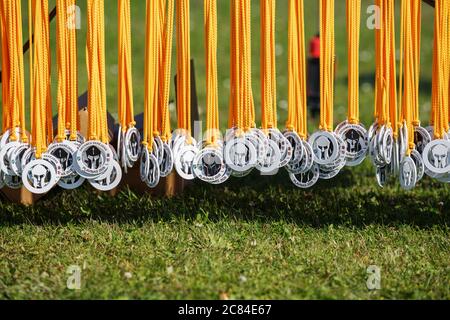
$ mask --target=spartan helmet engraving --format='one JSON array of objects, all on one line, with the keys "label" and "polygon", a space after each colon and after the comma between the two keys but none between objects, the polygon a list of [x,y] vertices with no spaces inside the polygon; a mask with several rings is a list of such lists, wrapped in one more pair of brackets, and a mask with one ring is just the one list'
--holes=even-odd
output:
[{"label": "spartan helmet engraving", "polygon": [[322,160],[328,160],[330,157],[332,150],[330,150],[331,144],[330,140],[326,137],[324,136],[322,136],[318,138],[316,144],[318,148],[319,153],[319,158]]},{"label": "spartan helmet engraving", "polygon": [[424,145],[423,136],[416,131],[414,134],[415,139],[414,139],[416,147],[416,150],[421,154],[423,153]]},{"label": "spartan helmet engraving", "polygon": [[247,161],[247,148],[245,144],[241,142],[239,142],[235,144],[233,148],[234,156],[234,164],[238,165],[239,166],[245,166],[245,165]]},{"label": "spartan helmet engraving", "polygon": [[100,165],[101,150],[94,146],[91,146],[86,152],[86,156],[87,158],[86,163],[90,169],[94,169],[92,170],[98,169],[98,168]]},{"label": "spartan helmet engraving", "polygon": [[353,153],[361,151],[360,135],[354,130],[350,130],[346,133],[345,138],[345,139],[347,143],[347,151]]},{"label": "spartan helmet engraving", "polygon": [[432,154],[434,162],[434,166],[437,168],[442,169],[446,167],[447,165],[448,150],[446,146],[439,144],[432,149]]},{"label": "spartan helmet engraving", "polygon": [[264,166],[268,167],[269,166],[271,165],[273,158],[275,154],[275,153],[272,147],[268,146],[270,147],[266,148],[266,154],[264,158]]},{"label": "spartan helmet engraving", "polygon": [[64,150],[65,149],[59,148],[52,154],[58,159],[64,171],[65,170],[71,165],[71,164],[69,160],[69,153]]},{"label": "spartan helmet engraving", "polygon": [[42,165],[37,165],[31,170],[33,186],[36,188],[43,188],[48,171],[46,167]]},{"label": "spartan helmet engraving", "polygon": [[132,133],[130,137],[130,141],[131,151],[133,155],[133,156],[137,156],[138,152],[138,138],[136,133]]},{"label": "spartan helmet engraving", "polygon": [[402,171],[403,177],[406,185],[411,185],[412,183],[412,171],[413,171],[410,164],[411,163],[405,162],[403,166]]},{"label": "spartan helmet engraving", "polygon": [[155,166],[154,165],[153,161],[150,161],[148,176],[148,179],[151,184],[153,184],[157,179],[157,171]]},{"label": "spartan helmet engraving", "polygon": [[191,174],[192,172],[192,165],[195,155],[192,151],[187,151],[189,152],[184,152],[181,156],[181,163],[183,172],[184,172],[187,174]]},{"label": "spartan helmet engraving", "polygon": [[307,171],[309,172],[301,173],[300,176],[300,180],[302,184],[306,184],[312,179],[313,175],[312,171]]},{"label": "spartan helmet engraving", "polygon": [[208,153],[202,158],[203,168],[203,173],[207,176],[213,176],[217,174],[220,169],[219,165],[220,161],[218,157],[213,153]]}]

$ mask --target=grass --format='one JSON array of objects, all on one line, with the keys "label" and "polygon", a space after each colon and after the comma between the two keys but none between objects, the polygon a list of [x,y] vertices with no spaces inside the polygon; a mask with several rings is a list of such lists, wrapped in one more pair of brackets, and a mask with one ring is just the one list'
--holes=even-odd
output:
[{"label": "grass", "polygon": [[[5,202],[0,202],[0,299],[103,299],[166,298],[217,299],[222,298],[284,299],[450,299],[449,241],[450,205],[450,187],[426,179],[412,192],[403,192],[395,181],[382,190],[376,185],[373,169],[367,161],[361,167],[345,170],[332,182],[321,182],[310,190],[298,190],[293,187],[285,173],[272,177],[251,176],[214,187],[197,182],[182,195],[170,199],[139,196],[126,189],[114,198],[94,192],[88,187],[72,192],[54,191],[35,206],[26,207]],[[373,104],[374,32],[362,27],[361,54],[361,113],[364,123],[370,124]],[[229,38],[228,1],[219,1],[219,74],[221,119],[225,123],[228,98]],[[336,11],[338,71],[336,85],[336,122],[345,119],[346,90],[345,6],[337,0]],[[132,4],[135,96],[137,112],[143,109],[143,76],[144,0]],[[106,18],[108,108],[114,115],[116,108],[117,73],[116,5],[106,5]],[[278,1],[277,31],[279,111],[281,122],[287,116],[284,107],[287,94],[286,57],[287,1]],[[192,55],[195,59],[200,111],[204,110],[205,84],[203,53],[201,1],[191,1]],[[423,56],[421,106],[424,121],[428,119],[430,97],[432,24],[433,10],[424,6]],[[257,1],[253,1],[253,74],[256,106],[259,106],[259,18]],[[86,73],[84,68],[85,2],[80,0],[83,20],[79,38],[80,92],[86,86]],[[72,265],[82,266],[82,290],[72,291],[66,288],[67,268]],[[317,2],[305,1],[307,19],[307,39],[317,32]],[[366,270],[370,264],[381,267],[381,290],[369,291],[366,286],[367,275]],[[371,1],[363,1],[364,12]]]}]

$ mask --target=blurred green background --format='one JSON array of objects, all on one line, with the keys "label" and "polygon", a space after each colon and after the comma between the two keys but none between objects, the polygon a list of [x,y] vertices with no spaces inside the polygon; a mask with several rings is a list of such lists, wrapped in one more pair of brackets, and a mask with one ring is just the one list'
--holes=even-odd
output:
[{"label": "blurred green background", "polygon": [[[371,124],[373,111],[375,58],[374,51],[374,30],[367,29],[366,22],[370,15],[367,10],[374,1],[362,0],[360,65],[361,93],[360,97],[361,117],[366,125]],[[218,2],[218,58],[220,115],[222,127],[225,128],[227,119],[230,79],[230,59],[229,55],[230,47],[230,1],[222,0]],[[143,111],[144,90],[145,1],[131,1],[134,96],[136,113]],[[338,123],[345,119],[347,104],[347,57],[345,0],[337,0],[336,5],[336,41],[337,69],[335,107],[335,122]],[[287,113],[287,55],[288,1],[277,1],[276,26],[276,42],[279,127],[283,128]],[[117,2],[107,0],[105,6],[107,93],[108,109],[117,119],[117,86],[118,82],[117,49],[118,38],[117,33]],[[203,31],[203,0],[191,0],[191,54],[195,62],[200,116],[204,120],[206,85]],[[423,13],[421,89],[420,103],[423,120],[428,120],[430,110],[432,51],[434,9],[424,3]],[[253,0],[252,5],[252,71],[254,95],[258,118],[257,124],[260,120],[260,24],[259,1]],[[81,94],[87,87],[85,44],[87,25],[86,1],[78,1],[81,11],[81,28],[78,33],[79,89]],[[318,1],[308,0],[305,3],[305,21],[307,41],[319,31],[318,19]],[[52,57],[52,79],[53,101],[56,97],[57,72],[56,67],[56,21],[51,23]],[[23,12],[24,42],[28,37],[28,18],[27,1],[22,1]],[[399,27],[400,1],[397,1],[396,19],[397,25],[397,39],[399,36]],[[172,70],[172,76],[175,76],[175,34]],[[176,123],[175,109],[172,103],[172,122]],[[55,0],[49,0],[49,9],[55,7]],[[175,92],[172,80],[171,101],[173,101]],[[311,130],[317,127],[317,121],[311,121]],[[25,58],[25,64],[27,69],[29,59],[28,54]],[[26,89],[28,95],[28,85]]]}]

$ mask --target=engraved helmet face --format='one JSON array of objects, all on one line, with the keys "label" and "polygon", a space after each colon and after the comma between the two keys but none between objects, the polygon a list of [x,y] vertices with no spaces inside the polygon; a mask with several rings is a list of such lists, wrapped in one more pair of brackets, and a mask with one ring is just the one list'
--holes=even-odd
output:
[{"label": "engraved helmet face", "polygon": [[318,138],[316,144],[319,151],[319,158],[322,160],[327,160],[330,158],[331,150],[330,151],[331,144],[330,140],[326,137],[324,136],[322,136]]},{"label": "engraved helmet face", "polygon": [[32,170],[31,172],[32,176],[32,180],[31,178],[34,187],[36,188],[40,188],[44,187],[44,186],[48,172],[47,168],[46,168],[42,165],[36,165]]},{"label": "engraved helmet face", "polygon": [[433,161],[435,167],[441,169],[445,168],[447,165],[448,150],[447,147],[441,144],[438,144],[432,149],[432,153]]},{"label": "engraved helmet face", "polygon": [[234,163],[237,165],[241,166],[245,166],[247,159],[247,152],[248,150],[246,145],[242,142],[237,142],[233,147]]},{"label": "engraved helmet face", "polygon": [[91,169],[98,169],[100,165],[100,161],[101,153],[100,149],[94,146],[90,147],[89,147],[86,152],[86,162],[87,166]]},{"label": "engraved helmet face", "polygon": [[346,133],[345,138],[345,139],[347,143],[347,151],[350,152],[356,152],[360,151],[361,147],[359,142],[360,138],[359,134],[354,130],[350,130]]}]

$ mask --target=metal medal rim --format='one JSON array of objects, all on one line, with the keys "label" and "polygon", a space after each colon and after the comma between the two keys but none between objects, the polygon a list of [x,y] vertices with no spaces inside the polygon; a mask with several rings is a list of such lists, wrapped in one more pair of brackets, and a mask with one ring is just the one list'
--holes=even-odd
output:
[{"label": "metal medal rim", "polygon": [[335,133],[340,135],[342,128],[346,126],[348,123],[349,125],[349,121],[347,120],[344,121],[338,124],[335,128]]},{"label": "metal medal rim", "polygon": [[[64,177],[61,178],[58,182],[58,186],[66,190],[74,190],[82,186],[86,180],[85,178],[81,176],[74,172],[71,176]],[[68,184],[67,181],[72,176],[75,176],[79,179],[73,184]]]},{"label": "metal medal rim", "polygon": [[55,169],[56,173],[56,177],[58,181],[61,177],[63,172],[62,166],[59,161],[56,157],[48,153],[43,153],[42,155],[42,159],[47,161],[53,165]]},{"label": "metal medal rim", "polygon": [[305,161],[296,169],[292,165],[288,168],[288,172],[295,174],[298,174],[305,173],[311,169],[314,164],[313,153],[312,147],[311,146],[308,141],[304,140],[302,140],[302,144],[304,149],[304,153],[302,159],[299,161]]},{"label": "metal medal rim", "polygon": [[185,145],[177,154],[176,158],[174,159],[175,163],[175,168],[179,176],[183,178],[185,180],[194,180],[195,176],[193,172],[193,169],[191,169],[191,174],[185,173],[180,166],[181,166],[181,158],[185,153],[190,152],[194,153],[194,155],[193,159],[195,159],[195,157],[199,151],[195,144],[193,145]]},{"label": "metal medal rim", "polygon": [[[21,152],[23,148],[24,150],[24,154],[29,147],[30,149],[30,144],[25,144],[23,143],[14,150],[10,157],[10,165],[15,175],[20,176],[21,176],[22,172],[22,168],[21,159],[22,161]],[[23,152],[22,155],[23,157]]]},{"label": "metal medal rim", "polygon": [[[107,172],[113,159],[113,155],[109,146],[103,142],[97,141],[87,141],[79,147],[75,156],[76,161],[73,163],[76,163],[75,167],[74,167],[78,174],[88,179],[93,179],[97,178]],[[95,169],[91,169],[87,167],[84,163],[83,154],[86,150],[93,146],[97,147],[103,155],[104,159],[104,163],[102,164],[100,168]]]},{"label": "metal medal rim", "polygon": [[379,125],[377,122],[374,122],[369,128],[367,132],[367,134],[368,140],[370,144],[370,142],[375,136],[377,132]]},{"label": "metal medal rim", "polygon": [[425,169],[424,165],[423,160],[420,154],[417,150],[412,150],[411,155],[415,163],[417,170],[417,182],[419,182],[423,178],[425,173]]},{"label": "metal medal rim", "polygon": [[[333,162],[338,158],[339,154],[339,148],[337,140],[335,135],[330,132],[321,130],[316,132],[309,137],[309,142],[312,147],[313,151],[314,158],[314,162],[320,165],[324,165],[329,164]],[[323,160],[319,159],[316,154],[316,150],[314,146],[314,144],[320,136],[325,136],[330,141],[333,146],[333,151],[332,155],[330,155],[329,159]]]},{"label": "metal medal rim", "polygon": [[[200,180],[208,183],[212,183],[220,179],[224,174],[226,170],[227,166],[225,165],[223,155],[220,149],[209,147],[203,149],[198,153],[194,159],[193,164],[193,172],[196,178],[200,179]],[[212,154],[220,159],[220,169],[216,175],[212,176],[207,176],[203,174],[201,167],[202,167],[201,163],[202,159],[208,154]]]},{"label": "metal medal rim", "polygon": [[[140,177],[142,182],[146,182],[145,181],[147,178],[149,171],[149,161],[150,153],[148,149],[147,148],[143,148],[141,151],[140,164]],[[144,160],[144,156],[146,161],[142,161]]]},{"label": "metal medal rim", "polygon": [[[289,175],[292,183],[299,188],[303,189],[307,189],[313,187],[319,180],[320,171],[319,166],[318,164],[313,164],[313,166],[308,170],[302,173],[296,174],[290,173]],[[313,171],[314,174],[312,179],[306,184],[304,184],[299,181],[296,176],[301,174],[305,174],[309,172],[309,171]]]},{"label": "metal medal rim", "polygon": [[346,166],[353,167],[358,165],[362,163],[365,159],[367,155],[369,146],[367,131],[362,124],[352,124],[348,123],[343,125],[341,129],[337,134],[342,138],[347,146],[347,142],[344,137],[348,131],[353,130],[357,132],[362,138],[364,142],[359,152],[349,152],[346,148]]},{"label": "metal medal rim", "polygon": [[[388,179],[388,174],[389,170],[387,165],[383,166],[376,166],[376,178],[378,185],[382,188],[384,188],[387,183]],[[384,170],[385,175],[384,173],[385,178],[383,182],[381,179],[381,171]]]},{"label": "metal medal rim", "polygon": [[22,156],[21,162],[22,170],[23,172],[23,170],[28,163],[34,158],[35,152],[36,151],[34,147],[31,147],[27,149]]},{"label": "metal medal rim", "polygon": [[[163,157],[164,153],[163,144],[164,144],[160,136],[156,136],[154,139],[154,144],[158,145],[157,146],[157,148],[155,152],[157,152],[156,155],[157,160],[158,158],[158,163],[160,166],[163,160]],[[195,143],[195,140],[194,141]]]},{"label": "metal medal rim", "polygon": [[[3,180],[6,186],[11,189],[13,190],[17,190],[22,188],[23,187],[22,176],[12,175],[5,175],[2,171],[3,175]],[[18,183],[16,184],[12,184],[12,181],[9,179],[13,179],[11,178],[15,177],[18,179]]]},{"label": "metal medal rim", "polygon": [[[148,170],[146,179],[144,181],[149,188],[155,188],[159,184],[161,176],[160,175],[158,159],[156,157],[153,153],[149,153],[148,163],[149,165],[149,170]],[[156,172],[156,177],[155,181],[150,181],[148,176],[150,172],[150,162],[152,162],[155,168]]]},{"label": "metal medal rim", "polygon": [[[257,160],[257,152],[253,142],[245,137],[235,137],[230,141],[225,144],[224,153],[224,159],[226,164],[234,171],[241,173],[243,173],[255,167]],[[241,143],[247,146],[249,155],[249,160],[247,164],[241,167],[234,164],[233,160],[232,162],[230,151],[231,152],[233,146],[237,144],[237,143]]]},{"label": "metal medal rim", "polygon": [[268,144],[269,144],[267,136],[265,135],[263,131],[257,128],[252,128],[245,136],[245,138],[249,140],[253,145],[255,148],[257,154],[256,157],[257,157],[255,165],[260,161],[262,161],[265,156],[266,150],[268,148]]},{"label": "metal medal rim", "polygon": [[[417,182],[417,169],[414,160],[409,156],[405,156],[400,165],[400,174],[399,172],[400,178],[400,183],[403,189],[407,190],[411,190],[416,186]],[[402,168],[407,163],[409,163],[411,167],[412,171],[412,180],[414,183],[410,184],[412,185],[407,185],[405,179]]]},{"label": "metal medal rim", "polygon": [[[382,142],[380,146],[380,151],[382,156],[387,164],[389,164],[392,160],[392,150],[394,146],[395,140],[394,142],[393,129],[389,127],[385,129],[382,138]],[[391,143],[390,150],[389,148],[389,140]]]},{"label": "metal medal rim", "polygon": [[429,152],[431,152],[434,147],[438,144],[442,144],[446,145],[447,149],[447,153],[449,153],[450,149],[450,140],[439,139],[438,140],[434,140],[429,143],[424,149],[424,152],[422,157],[424,162],[424,164],[427,170],[434,174],[438,174],[439,175],[447,173],[450,169],[450,162],[447,158],[447,166],[444,168],[437,168],[433,166],[429,160]]},{"label": "metal medal rim", "polygon": [[[25,167],[22,174],[22,182],[26,189],[34,194],[43,194],[47,193],[55,186],[56,186],[59,179],[56,178],[56,170],[53,164],[47,160],[41,159],[36,159],[29,162]],[[50,171],[51,178],[52,178],[46,187],[39,189],[31,185],[31,184],[28,180],[28,175],[29,171],[33,169],[37,165],[41,165],[45,167]]]},{"label": "metal medal rim", "polygon": [[120,156],[120,160],[122,164],[122,157],[123,153],[122,152],[122,148],[125,146],[123,145],[124,139],[122,130],[122,126],[119,124],[118,128],[117,139],[117,145],[116,150],[117,148],[117,152]]},{"label": "metal medal rim", "polygon": [[280,161],[279,168],[281,168],[287,165],[292,158],[293,154],[294,151],[292,146],[289,141],[278,129],[272,128],[273,129],[269,129],[269,135],[270,139],[275,141],[278,145],[279,149],[281,153],[281,157]]},{"label": "metal medal rim", "polygon": [[6,144],[3,148],[0,149],[0,170],[6,175],[15,175],[14,171],[12,170],[11,165],[7,166],[5,163],[5,159],[6,160],[10,161],[10,157],[9,154],[11,151],[11,149],[16,148],[20,146],[20,142],[16,141],[12,142],[10,142]]},{"label": "metal medal rim", "polygon": [[[422,151],[422,153],[426,145],[432,141],[432,138],[429,132],[424,128],[420,126],[416,126],[415,128],[414,126],[414,133],[422,136],[423,146]],[[415,141],[414,141],[417,147],[417,142],[415,138]],[[422,154],[418,149],[417,151],[421,154]]]},{"label": "metal medal rim", "polygon": [[72,158],[72,164],[62,171],[61,178],[63,177],[67,177],[73,174],[74,172],[73,166],[75,161],[75,154],[77,150],[74,147],[74,146],[66,141],[62,141],[64,142],[55,142],[51,144],[50,145],[47,150],[47,153],[52,155],[54,156],[53,152],[56,152],[57,149],[64,149]]},{"label": "metal medal rim", "polygon": [[105,192],[110,191],[118,187],[121,183],[123,174],[122,173],[122,169],[119,162],[115,161],[112,161],[112,168],[111,176],[113,173],[115,169],[116,171],[116,177],[112,184],[105,186],[104,187],[100,182],[105,179],[99,180],[89,180],[90,185],[96,189]]},{"label": "metal medal rim", "polygon": [[[133,163],[138,161],[140,156],[140,152],[142,147],[141,143],[142,139],[141,135],[138,129],[134,127],[127,129],[123,142],[123,148],[125,149],[125,153],[126,157],[129,161],[126,162],[130,163],[128,162],[133,162]],[[137,138],[138,151],[136,156],[133,156],[132,152],[129,150],[130,146],[131,136],[132,134],[136,134]]]},{"label": "metal medal rim", "polygon": [[[286,139],[288,140],[291,145],[293,149],[293,154],[289,163],[294,163],[299,162],[303,155],[304,150],[301,137],[299,136],[297,132],[293,131],[285,131],[283,134]],[[295,147],[294,147],[289,139],[289,138],[293,138],[292,139],[295,143]]]},{"label": "metal medal rim", "polygon": [[223,175],[220,178],[210,184],[216,185],[219,185],[224,183],[229,180],[229,179],[232,175],[232,169],[225,165],[225,171]]},{"label": "metal medal rim", "polygon": [[163,177],[163,178],[168,176],[173,171],[174,163],[173,153],[168,143],[164,143],[163,145],[164,151],[164,158],[167,154],[169,158],[169,165],[165,168],[163,168],[161,167],[164,162],[160,165],[160,176]]},{"label": "metal medal rim", "polygon": [[[7,145],[8,144],[11,134],[11,129],[7,129],[3,134],[0,139],[0,149]],[[15,130],[16,130],[16,134],[18,138],[19,143],[20,141],[22,131],[20,127],[16,127]],[[28,139],[29,142],[31,137],[30,133],[27,131],[25,131],[25,133]]]}]

